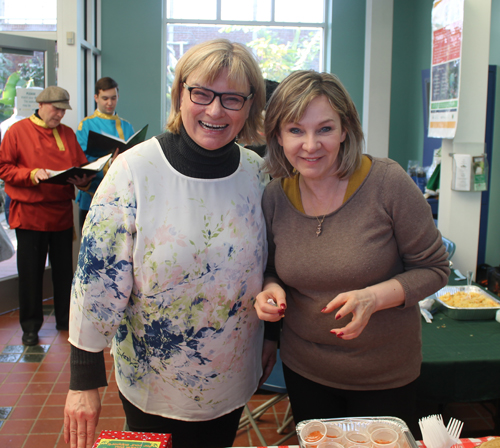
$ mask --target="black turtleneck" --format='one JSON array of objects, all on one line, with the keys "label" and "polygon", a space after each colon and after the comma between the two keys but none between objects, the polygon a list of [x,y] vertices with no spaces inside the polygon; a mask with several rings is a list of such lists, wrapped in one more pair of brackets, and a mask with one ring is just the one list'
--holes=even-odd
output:
[{"label": "black turtleneck", "polygon": [[169,132],[160,135],[156,137],[168,161],[178,172],[189,177],[203,179],[213,179],[226,177],[234,173],[238,167],[240,160],[240,152],[234,140],[219,149],[213,150],[208,150],[201,147],[192,140],[182,126],[180,134],[173,134]]}]

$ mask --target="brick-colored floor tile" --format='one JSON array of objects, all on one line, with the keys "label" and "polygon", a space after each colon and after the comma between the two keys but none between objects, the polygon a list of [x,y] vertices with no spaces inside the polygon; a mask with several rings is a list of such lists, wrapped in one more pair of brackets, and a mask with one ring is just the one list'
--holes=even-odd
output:
[{"label": "brick-colored floor tile", "polygon": [[27,437],[26,435],[5,435],[0,432],[0,446],[3,448],[22,448]]},{"label": "brick-colored floor tile", "polygon": [[33,425],[33,420],[14,420],[8,419],[2,426],[0,430],[0,434],[28,434]]},{"label": "brick-colored floor tile", "polygon": [[50,352],[45,355],[44,361],[47,362],[54,362],[63,363],[69,360],[69,354],[65,353],[50,353]]},{"label": "brick-colored floor tile", "polygon": [[[66,363],[64,362],[47,362],[44,358],[44,360],[39,366],[37,373],[46,372],[54,372],[58,373],[63,371],[65,369]],[[69,366],[68,364],[68,368],[69,370]]]},{"label": "brick-colored floor tile", "polygon": [[58,381],[67,382],[69,383],[70,381],[70,370],[61,372],[58,378]]},{"label": "brick-colored floor tile", "polygon": [[47,398],[47,400],[45,404],[46,406],[63,405],[65,404],[67,394],[63,394],[51,393]]},{"label": "brick-colored floor tile", "polygon": [[32,383],[27,386],[25,390],[25,394],[42,394],[46,396],[50,393],[55,386],[51,383]]},{"label": "brick-colored floor tile", "polygon": [[246,447],[250,446],[249,433],[247,428],[243,428],[237,432],[235,440],[233,444],[233,446],[238,447]]},{"label": "brick-colored floor tile", "polygon": [[15,364],[16,363],[0,363],[0,372],[3,373],[9,373],[12,369]]},{"label": "brick-colored floor tile", "polygon": [[42,410],[39,417],[41,419],[58,419],[63,418],[64,414],[64,407],[63,405],[53,406],[49,406],[45,405],[42,409]]},{"label": "brick-colored floor tile", "polygon": [[53,393],[67,393],[69,389],[69,381],[58,381],[54,386],[52,390]]},{"label": "brick-colored floor tile", "polygon": [[97,427],[96,431],[96,435],[99,435],[102,430],[123,431],[125,426],[125,417],[121,418],[100,418]]},{"label": "brick-colored floor tile", "polygon": [[0,407],[8,407],[16,405],[19,399],[19,396],[15,395],[4,395],[0,396]]},{"label": "brick-colored floor tile", "polygon": [[33,405],[35,406],[39,406],[43,405],[46,399],[46,395],[38,394],[24,394],[19,398],[18,405],[25,406],[29,406]]},{"label": "brick-colored floor tile", "polygon": [[108,393],[108,392],[103,395],[102,402],[104,404],[120,404],[122,403],[117,392],[115,393]]},{"label": "brick-colored floor tile", "polygon": [[10,343],[13,337],[14,337],[15,331],[11,330],[0,330],[0,343],[3,344],[7,344],[14,345]]},{"label": "brick-colored floor tile", "polygon": [[26,384],[30,382],[34,374],[33,372],[13,372],[8,375],[8,376],[4,382],[8,384],[13,383],[22,383]]},{"label": "brick-colored floor tile", "polygon": [[33,376],[31,382],[34,383],[49,383],[53,384],[58,380],[60,376],[60,372],[43,372],[37,371]]},{"label": "brick-colored floor tile", "polygon": [[124,413],[123,406],[120,404],[115,404],[111,405],[102,405],[101,412],[101,417],[124,417]]},{"label": "brick-colored floor tile", "polygon": [[[55,446],[59,438],[59,434],[36,434],[28,436],[28,438],[25,446],[28,447],[51,448]],[[66,446],[69,448],[69,445]]]},{"label": "brick-colored floor tile", "polygon": [[33,373],[38,370],[39,364],[40,363],[16,363],[12,368],[12,372],[25,372],[25,373],[29,372]]},{"label": "brick-colored floor tile", "polygon": [[8,384],[3,384],[0,388],[0,394],[1,396],[6,395],[21,395],[26,388],[27,387],[25,383],[12,383]]},{"label": "brick-colored floor tile", "polygon": [[64,422],[62,414],[61,418],[55,419],[39,419],[35,422],[33,427],[31,431],[32,434],[58,434],[62,432]]},{"label": "brick-colored floor tile", "polygon": [[50,348],[48,353],[51,354],[61,353],[70,354],[71,349],[69,344],[52,344]]},{"label": "brick-colored floor tile", "polygon": [[9,420],[28,419],[33,420],[38,417],[39,414],[42,409],[42,406],[16,406],[12,412],[9,416]]},{"label": "brick-colored floor tile", "polygon": [[57,443],[54,448],[69,448],[70,445],[66,443],[64,439],[64,435],[62,433],[62,436],[61,434]]}]

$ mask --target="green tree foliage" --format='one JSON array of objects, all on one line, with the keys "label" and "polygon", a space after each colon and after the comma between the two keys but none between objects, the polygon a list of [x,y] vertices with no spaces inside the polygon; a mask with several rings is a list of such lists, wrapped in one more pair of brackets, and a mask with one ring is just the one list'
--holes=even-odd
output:
[{"label": "green tree foliage", "polygon": [[17,64],[13,61],[8,53],[0,53],[0,122],[12,116],[14,105],[14,101],[16,94],[16,87],[44,87],[44,71],[43,60],[39,60],[38,56],[29,59],[24,62],[17,62]]},{"label": "green tree foliage", "polygon": [[293,71],[318,68],[318,64],[320,53],[320,41],[321,33],[318,31],[308,31],[304,29],[291,29],[288,31],[293,32],[293,39],[285,42],[276,29],[261,27],[226,26],[221,28],[220,33],[230,33],[236,31],[242,31],[246,33],[253,32],[254,38],[246,44],[250,48],[252,48],[256,56],[263,74],[264,78],[277,81],[281,81]]}]

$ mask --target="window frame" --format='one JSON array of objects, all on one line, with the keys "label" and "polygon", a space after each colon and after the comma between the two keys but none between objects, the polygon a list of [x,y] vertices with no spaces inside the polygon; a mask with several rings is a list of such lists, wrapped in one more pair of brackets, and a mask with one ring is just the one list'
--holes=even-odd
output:
[{"label": "window frame", "polygon": [[[323,22],[284,22],[275,20],[275,0],[271,0],[271,20],[266,21],[256,20],[246,21],[238,20],[225,20],[221,19],[222,11],[222,0],[216,0],[217,19],[190,19],[168,18],[168,13],[170,0],[164,0],[163,6],[164,10],[163,17],[162,40],[162,79],[166,80],[167,38],[167,29],[170,24],[214,25],[219,26],[232,26],[279,27],[283,27],[292,28],[296,27],[305,28],[323,28],[323,43],[321,59],[322,71],[328,71],[331,64],[331,30],[332,20],[331,15],[333,0],[323,0]],[[162,107],[162,122],[165,124],[168,112],[166,109],[166,99],[167,89],[166,82],[162,82],[162,97],[164,102],[164,107]]]}]

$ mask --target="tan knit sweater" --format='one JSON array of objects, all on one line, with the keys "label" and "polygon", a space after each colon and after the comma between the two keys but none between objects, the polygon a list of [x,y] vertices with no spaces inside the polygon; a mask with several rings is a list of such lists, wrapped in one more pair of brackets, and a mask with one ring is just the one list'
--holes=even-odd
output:
[{"label": "tan knit sweater", "polygon": [[[322,233],[318,238],[315,233],[318,220],[297,210],[286,196],[279,179],[272,181],[266,188],[263,199],[263,207],[266,218],[269,248],[267,275],[277,275],[287,286],[287,304],[281,340],[281,358],[288,367],[306,378],[331,387],[355,390],[376,390],[400,387],[418,378],[421,361],[421,320],[417,302],[446,285],[449,269],[440,234],[433,221],[430,208],[418,188],[400,165],[391,160],[372,158],[372,166],[362,183],[340,208],[325,218]],[[335,320],[335,312],[323,315],[320,310],[339,293],[373,285],[395,277],[402,284],[405,294],[405,305],[374,313],[362,334],[354,340],[344,341],[331,334],[330,329],[345,326],[351,315]]]}]

